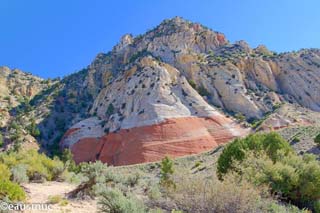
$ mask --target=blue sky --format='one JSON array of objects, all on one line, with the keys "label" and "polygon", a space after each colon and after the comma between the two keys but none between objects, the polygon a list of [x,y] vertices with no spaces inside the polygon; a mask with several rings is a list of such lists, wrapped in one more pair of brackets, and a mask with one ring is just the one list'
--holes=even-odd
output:
[{"label": "blue sky", "polygon": [[18,68],[46,78],[51,77],[64,76],[87,66],[99,52],[107,52],[117,43],[123,34],[128,33],[135,35],[143,33],[159,24],[163,19],[181,16],[189,20],[202,23],[210,28],[224,33],[230,41],[245,40],[253,47],[264,43],[269,49],[280,52],[312,47],[320,48],[320,0],[267,0],[263,1],[255,0],[162,0],[155,1],[149,0],[116,1],[94,0],[0,0],[0,24],[1,28],[0,37],[0,65],[5,65],[11,68]]}]

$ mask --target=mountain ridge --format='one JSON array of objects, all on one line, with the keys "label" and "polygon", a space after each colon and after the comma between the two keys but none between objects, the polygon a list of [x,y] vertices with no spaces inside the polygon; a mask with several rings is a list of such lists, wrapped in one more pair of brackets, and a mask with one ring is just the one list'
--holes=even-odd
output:
[{"label": "mountain ridge", "polygon": [[[255,130],[257,124],[265,129],[269,126],[276,129],[292,125],[313,124],[317,121],[300,114],[294,119],[276,110],[282,107],[296,108],[303,107],[316,113],[320,111],[319,81],[320,83],[320,49],[303,49],[297,52],[281,53],[272,52],[262,45],[252,49],[244,40],[231,44],[222,33],[213,31],[200,24],[190,22],[178,17],[164,21],[153,29],[140,36],[133,37],[129,34],[124,35],[109,53],[99,53],[88,67],[67,77],[43,90],[30,101],[32,108],[22,116],[26,121],[30,117],[35,117],[41,133],[37,138],[41,145],[41,149],[51,152],[63,148],[70,148],[78,162],[100,159],[111,164],[127,164],[158,160],[166,154],[163,149],[175,156],[201,152],[211,149],[219,143],[225,143],[235,137],[246,134],[251,123]],[[183,123],[188,122],[203,134],[199,138],[190,133],[192,129],[185,127]],[[145,139],[139,135],[143,133],[139,128],[152,127]],[[148,142],[158,144],[151,149],[146,149]],[[178,147],[168,142],[180,140]],[[132,138],[132,145],[125,141],[127,136]],[[215,136],[226,138],[217,143]],[[213,131],[210,125],[214,125],[218,131]],[[166,122],[174,122],[176,126],[171,126]],[[195,146],[191,144],[204,140]],[[180,153],[171,151],[180,149]],[[134,132],[127,135],[128,130]],[[128,151],[125,147],[132,147]],[[211,124],[207,123],[209,117]],[[158,152],[162,155],[153,154]],[[77,143],[80,148],[76,148]]]}]

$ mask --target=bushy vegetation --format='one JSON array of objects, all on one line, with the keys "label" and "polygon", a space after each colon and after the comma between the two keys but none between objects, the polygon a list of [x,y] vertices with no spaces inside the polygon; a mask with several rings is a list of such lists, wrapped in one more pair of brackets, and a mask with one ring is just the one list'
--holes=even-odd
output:
[{"label": "bushy vegetation", "polygon": [[54,196],[49,196],[48,199],[48,203],[51,204],[59,204],[60,206],[64,206],[68,204],[68,201],[60,195],[52,195]]},{"label": "bushy vegetation", "polygon": [[18,184],[11,181],[10,182],[11,173],[7,165],[0,163],[0,200],[7,199],[8,199],[11,201],[19,201],[24,200],[26,196],[24,191],[23,190]]},{"label": "bushy vegetation", "polygon": [[166,157],[162,160],[161,164],[160,179],[160,184],[165,187],[167,188],[171,187],[175,187],[175,183],[173,182],[172,177],[171,177],[174,172],[173,165],[173,161],[167,157]]},{"label": "bushy vegetation", "polygon": [[27,150],[29,151],[12,152],[4,152],[0,154],[0,199],[8,199],[11,201],[24,200],[26,196],[24,191],[19,184],[24,183],[30,181],[28,180],[34,181],[57,180],[63,172],[63,164],[58,158],[52,159],[48,158],[46,155],[38,153],[36,150]]},{"label": "bushy vegetation", "polygon": [[230,176],[226,177],[223,182],[213,178],[205,179],[201,176],[187,175],[179,175],[175,177],[176,183],[176,189],[169,192],[169,196],[174,202],[178,206],[179,210],[183,210],[183,212],[198,212],[202,213],[211,212],[265,212],[276,212],[271,210],[271,205],[276,205],[276,202],[272,200],[270,196],[265,193],[267,189],[265,188],[257,188],[247,181],[240,181],[234,177]]},{"label": "bushy vegetation", "polygon": [[3,180],[8,180],[10,178],[11,174],[10,170],[8,168],[5,164],[0,163],[0,172],[1,176],[0,177],[0,181]]},{"label": "bushy vegetation", "polygon": [[112,115],[113,114],[115,109],[112,103],[111,102],[108,106],[107,110],[106,111],[106,116],[108,116],[108,117]]},{"label": "bushy vegetation", "polygon": [[30,150],[17,152],[1,153],[0,158],[0,162],[6,165],[11,168],[15,167],[20,164],[25,165],[27,169],[26,170],[28,178],[33,181],[56,180],[62,173],[64,169],[63,162],[56,158],[52,159],[48,157],[44,154],[39,153],[35,150]]},{"label": "bushy vegetation", "polygon": [[[101,162],[74,164],[70,150],[64,150],[60,160],[56,158],[51,159],[34,150],[4,153],[0,153],[0,199],[25,200],[25,193],[19,184],[32,181],[57,180],[79,178],[79,186],[69,193],[69,197],[85,198],[98,196],[100,211],[120,213],[133,212],[282,212],[302,212],[291,204],[317,212],[319,208],[320,190],[320,165],[313,155],[297,156],[287,142],[276,133],[254,134],[242,139],[237,139],[224,148],[217,162],[217,169],[212,164],[212,159],[208,165],[208,159],[221,152],[221,150],[207,155],[201,158],[193,156],[187,161],[172,160],[166,156],[160,163],[123,167],[109,167]],[[61,205],[68,202],[61,195],[48,197],[48,203]],[[133,194],[137,193],[143,198],[143,202]],[[219,176],[220,180],[216,178],[215,173]]]},{"label": "bushy vegetation", "polygon": [[7,199],[8,199],[11,201],[21,201],[25,200],[26,196],[26,195],[23,189],[16,183],[12,182],[8,180],[1,180],[0,183],[0,200]]},{"label": "bushy vegetation", "polygon": [[4,143],[2,134],[0,132],[0,148],[3,147]]},{"label": "bushy vegetation", "polygon": [[246,117],[241,113],[236,113],[235,116],[235,118],[241,122],[246,120]]},{"label": "bushy vegetation", "polygon": [[203,86],[199,86],[197,89],[198,93],[202,96],[210,97],[211,95],[209,91],[204,87]]},{"label": "bushy vegetation", "polygon": [[94,197],[98,195],[106,189],[106,182],[108,181],[109,177],[109,171],[107,165],[99,161],[92,163],[83,163],[80,167],[80,172],[84,179],[80,185],[74,190],[68,194],[72,197],[82,197],[87,196]]},{"label": "bushy vegetation", "polygon": [[63,161],[65,165],[65,169],[66,169],[71,172],[75,172],[78,173],[80,169],[80,166],[77,166],[74,160],[73,159],[73,155],[70,150],[71,149],[64,149],[61,156],[61,160]]},{"label": "bushy vegetation", "polygon": [[40,131],[36,124],[34,119],[32,119],[30,124],[27,128],[27,129],[32,136],[36,137],[40,136]]},{"label": "bushy vegetation", "polygon": [[217,171],[218,177],[222,180],[222,176],[230,170],[234,169],[235,162],[240,162],[245,159],[246,155],[251,151],[257,153],[263,151],[275,162],[278,157],[276,151],[283,150],[285,154],[293,153],[293,150],[288,142],[283,139],[279,134],[273,132],[266,134],[254,134],[250,135],[245,138],[241,139],[240,138],[236,139],[225,148],[222,153],[218,160]]},{"label": "bushy vegetation", "polygon": [[288,200],[301,207],[305,207],[312,208],[314,203],[316,203],[320,198],[320,165],[315,156],[309,155],[300,156],[293,154],[285,155],[281,152],[278,152],[280,158],[274,163],[267,155],[263,154],[259,156],[253,155],[248,156],[238,167],[241,171],[244,178],[257,185],[266,185],[270,186],[273,192],[283,197],[283,199]]},{"label": "bushy vegetation", "polygon": [[13,181],[20,184],[25,183],[29,181],[29,177],[27,175],[27,166],[23,164],[18,164],[11,169],[12,177],[12,181]]},{"label": "bushy vegetation", "polygon": [[319,146],[320,146],[320,133],[314,138],[314,142]]},{"label": "bushy vegetation", "polygon": [[290,147],[289,143],[287,142],[277,134],[272,132],[267,134],[257,134],[251,135],[243,139],[237,139],[226,147],[223,151],[218,160],[218,164],[217,173],[220,179],[224,179],[224,176],[234,172],[244,179],[257,186],[269,186],[272,192],[279,196],[284,200],[305,208],[316,209],[317,203],[320,198],[320,164],[313,155],[298,156]]},{"label": "bushy vegetation", "polygon": [[197,86],[196,87],[196,83],[192,80],[188,80],[188,82],[192,88],[193,87],[195,90]]},{"label": "bushy vegetation", "polygon": [[101,199],[99,200],[100,210],[101,212],[114,213],[141,213],[146,212],[146,210],[142,202],[138,201],[138,200],[131,196],[125,196],[120,190],[116,189],[108,189],[102,193]]}]

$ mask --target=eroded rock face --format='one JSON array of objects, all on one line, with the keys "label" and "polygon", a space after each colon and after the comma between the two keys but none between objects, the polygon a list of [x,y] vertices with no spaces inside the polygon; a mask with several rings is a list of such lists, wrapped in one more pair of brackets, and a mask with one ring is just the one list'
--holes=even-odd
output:
[{"label": "eroded rock face", "polygon": [[[272,114],[281,104],[292,103],[320,112],[320,72],[320,51],[316,49],[303,50],[293,53],[276,54],[262,45],[254,49],[242,40],[231,45],[222,33],[213,31],[199,24],[190,22],[177,17],[172,19],[163,21],[159,26],[143,35],[134,38],[130,35],[123,36],[120,42],[107,54],[100,53],[88,68],[81,89],[90,92],[93,98],[93,103],[87,119],[72,126],[62,139],[60,146],[71,148],[77,162],[99,160],[115,165],[131,164],[158,160],[166,155],[179,156],[201,152],[226,142],[236,136],[240,136],[248,132],[222,114],[224,113],[231,115],[242,114],[249,121],[261,119],[267,114]],[[276,128],[292,123],[284,116],[276,116],[268,121]]]},{"label": "eroded rock face", "polygon": [[[200,117],[184,117],[167,119],[157,124],[143,126],[124,129],[99,137],[91,135],[87,135],[79,138],[82,133],[83,129],[79,129],[75,128],[70,130],[65,136],[65,143],[70,142],[69,146],[74,154],[74,158],[76,162],[91,161],[100,160],[112,165],[126,165],[147,162],[158,161],[167,156],[175,157],[199,153],[210,150],[219,145],[227,142],[235,137],[244,135],[246,132],[233,123],[228,119],[220,115],[209,117],[204,118]],[[76,142],[72,142],[71,138],[77,138]]]},{"label": "eroded rock face", "polygon": [[38,77],[34,76],[29,73],[22,72],[21,70],[15,69],[11,70],[11,69],[7,67],[1,66],[0,69],[0,127],[4,127],[10,119],[10,115],[9,111],[13,108],[16,107],[26,100],[30,100],[31,99],[40,92],[47,88],[48,88],[48,84],[42,79]]},{"label": "eroded rock face", "polygon": [[189,84],[185,77],[181,76],[180,72],[172,66],[157,61],[150,57],[144,57],[121,75],[108,87],[100,92],[93,105],[91,114],[98,116],[84,120],[73,126],[65,135],[61,143],[63,147],[70,147],[77,162],[99,160],[114,165],[123,165],[147,162],[160,160],[167,155],[174,157],[197,153],[212,149],[221,143],[225,143],[235,137],[243,135],[247,132],[243,130],[232,120],[227,118],[207,103]]}]

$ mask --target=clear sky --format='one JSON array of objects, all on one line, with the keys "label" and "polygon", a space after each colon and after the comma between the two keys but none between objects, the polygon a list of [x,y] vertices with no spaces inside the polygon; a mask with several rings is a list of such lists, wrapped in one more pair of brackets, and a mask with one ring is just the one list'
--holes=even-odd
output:
[{"label": "clear sky", "polygon": [[254,48],[259,44],[265,44],[269,49],[280,52],[312,47],[320,48],[320,0],[202,0],[116,0],[112,1],[102,0],[0,0],[0,64],[30,72],[45,78],[50,77],[64,76],[87,66],[99,52],[107,52],[117,43],[123,34],[128,33],[135,35],[143,33],[159,24],[163,19],[181,16],[191,21],[199,22],[217,31],[223,32],[230,41],[245,40]]}]

